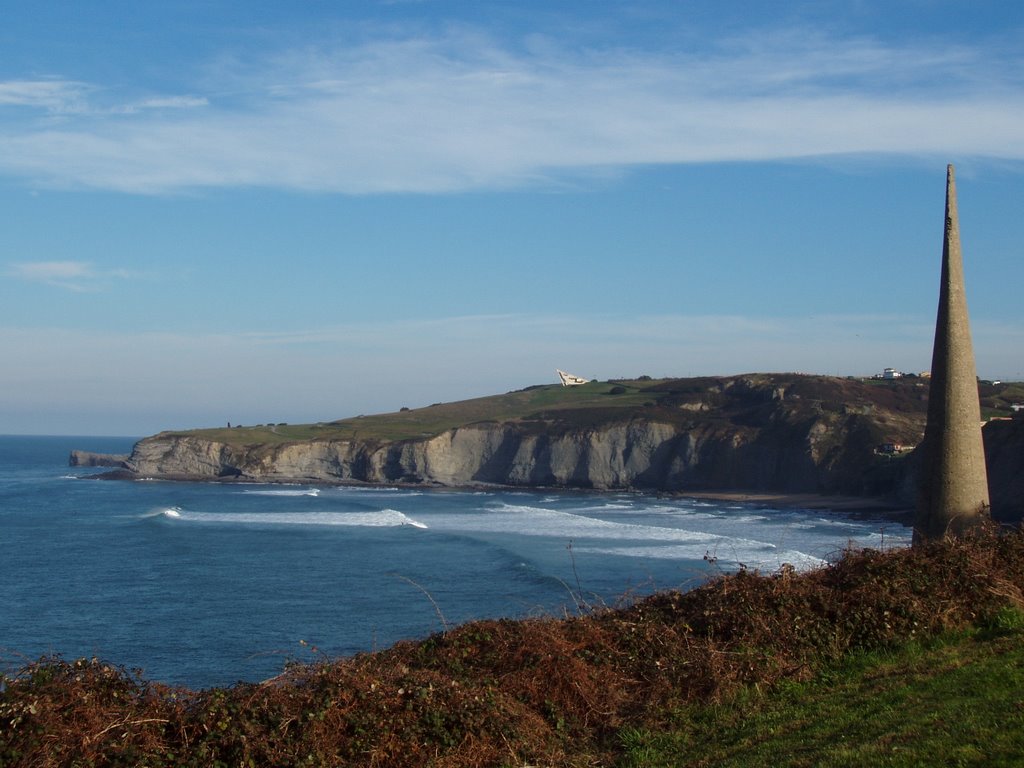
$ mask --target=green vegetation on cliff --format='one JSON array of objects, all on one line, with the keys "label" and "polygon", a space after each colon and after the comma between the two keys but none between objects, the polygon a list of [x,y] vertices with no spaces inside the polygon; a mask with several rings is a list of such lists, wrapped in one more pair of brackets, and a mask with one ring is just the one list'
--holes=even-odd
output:
[{"label": "green vegetation on cliff", "polygon": [[313,440],[357,440],[365,442],[388,442],[429,438],[451,429],[479,423],[513,423],[527,429],[561,430],[596,426],[641,416],[689,428],[703,424],[730,421],[752,424],[769,417],[772,403],[785,401],[790,410],[808,414],[823,413],[877,415],[891,429],[879,431],[879,439],[914,441],[923,428],[927,391],[920,382],[908,380],[875,384],[852,379],[794,374],[749,374],[740,376],[652,380],[648,378],[589,383],[579,386],[542,385],[497,395],[382,414],[359,416],[321,423],[296,425],[275,424],[166,433],[174,435],[191,435],[231,445],[273,444]]},{"label": "green vegetation on cliff", "polygon": [[549,410],[586,412],[591,413],[642,407],[644,403],[657,401],[659,394],[647,392],[648,386],[657,382],[592,382],[578,387],[563,387],[559,385],[538,386],[503,394],[382,414],[359,416],[321,423],[296,425],[283,424],[196,430],[174,434],[190,434],[233,445],[313,440],[357,440],[381,442],[433,437],[447,430],[474,423],[530,420]]}]

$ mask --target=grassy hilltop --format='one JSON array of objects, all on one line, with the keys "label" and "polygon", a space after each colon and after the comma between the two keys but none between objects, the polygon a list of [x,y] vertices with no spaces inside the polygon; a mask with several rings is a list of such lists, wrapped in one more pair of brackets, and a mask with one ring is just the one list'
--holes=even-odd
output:
[{"label": "grassy hilltop", "polygon": [[269,424],[241,427],[192,430],[168,434],[190,434],[233,445],[319,440],[358,440],[384,442],[432,437],[450,429],[480,422],[513,422],[528,428],[559,431],[576,427],[589,427],[628,419],[640,415],[687,427],[711,421],[756,417],[754,410],[765,404],[765,393],[783,389],[790,401],[799,400],[810,409],[874,408],[906,417],[908,423],[896,425],[900,430],[914,421],[919,429],[927,390],[920,380],[877,382],[822,376],[754,373],[728,377],[705,377],[681,379],[637,379],[590,382],[581,386],[539,385],[508,393],[381,414],[354,417],[312,424]]},{"label": "grassy hilltop", "polygon": [[271,424],[242,427],[192,430],[179,434],[193,434],[229,444],[272,443],[321,439],[358,439],[384,442],[435,436],[449,429],[485,421],[527,421],[547,412],[574,412],[581,418],[604,414],[610,416],[657,402],[665,396],[664,381],[637,381],[593,382],[575,387],[563,387],[557,384],[536,386],[508,393],[381,414],[354,417],[312,424]]}]

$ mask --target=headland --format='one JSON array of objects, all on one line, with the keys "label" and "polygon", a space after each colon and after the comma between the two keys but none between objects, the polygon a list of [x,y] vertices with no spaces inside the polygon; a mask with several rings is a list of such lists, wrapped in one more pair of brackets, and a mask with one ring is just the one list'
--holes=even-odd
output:
[{"label": "headland", "polygon": [[[917,446],[923,434],[928,402],[928,379],[913,377],[884,381],[784,373],[759,373],[725,377],[594,381],[578,386],[543,385],[482,398],[304,425],[279,423],[167,432],[140,440],[128,457],[89,457],[93,464],[119,467],[110,476],[119,478],[251,482],[412,485],[443,487],[491,486],[656,492],[693,496],[704,494],[741,501],[869,514],[881,513],[903,522],[913,504]],[[1018,520],[1024,511],[1021,490],[1024,420],[996,420],[985,429],[987,459],[992,468],[993,512],[997,520]],[[1012,384],[980,393],[995,413],[1019,394]]]}]

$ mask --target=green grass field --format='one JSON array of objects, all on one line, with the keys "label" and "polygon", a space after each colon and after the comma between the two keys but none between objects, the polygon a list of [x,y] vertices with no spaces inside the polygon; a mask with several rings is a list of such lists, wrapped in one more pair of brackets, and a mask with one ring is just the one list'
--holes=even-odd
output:
[{"label": "green grass field", "polygon": [[513,421],[533,418],[547,411],[635,408],[657,400],[665,394],[647,391],[661,383],[657,381],[624,381],[620,382],[592,382],[575,388],[556,385],[539,386],[503,394],[388,413],[360,416],[322,423],[295,425],[281,424],[195,430],[185,433],[229,444],[275,443],[321,439],[356,439],[381,442],[434,436],[452,428],[484,421]]},{"label": "green grass field", "polygon": [[625,752],[620,768],[648,768],[688,766],[744,767],[767,766],[887,766],[895,768],[918,766],[1024,766],[1024,613],[1007,612],[1005,626],[996,631],[946,634],[924,644],[912,643],[882,652],[859,654],[808,683],[783,683],[767,695],[750,688],[722,704],[710,706],[695,705],[675,714],[672,730],[656,732],[629,729],[620,736]]}]

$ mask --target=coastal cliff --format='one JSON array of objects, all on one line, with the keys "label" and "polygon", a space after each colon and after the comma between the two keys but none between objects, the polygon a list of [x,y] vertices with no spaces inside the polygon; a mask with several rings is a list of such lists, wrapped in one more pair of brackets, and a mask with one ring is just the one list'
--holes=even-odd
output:
[{"label": "coastal cliff", "polygon": [[127,468],[128,454],[106,454],[80,450],[72,450],[69,457],[69,466],[76,467],[104,467]]},{"label": "coastal cliff", "polygon": [[787,374],[754,374],[741,377],[595,383],[573,388],[537,387],[497,397],[296,428],[284,425],[160,434],[138,442],[125,465],[135,476],[282,481],[417,483],[445,486],[499,485],[670,491],[716,489],[832,494],[879,495],[894,488],[898,458],[877,452],[882,445],[915,445],[923,431],[925,398],[914,383],[880,386],[854,380]]},{"label": "coastal cliff", "polygon": [[1011,522],[1024,520],[1024,418],[1019,417],[1011,420],[998,420],[989,422],[983,429],[983,433],[992,515],[999,522]]}]

